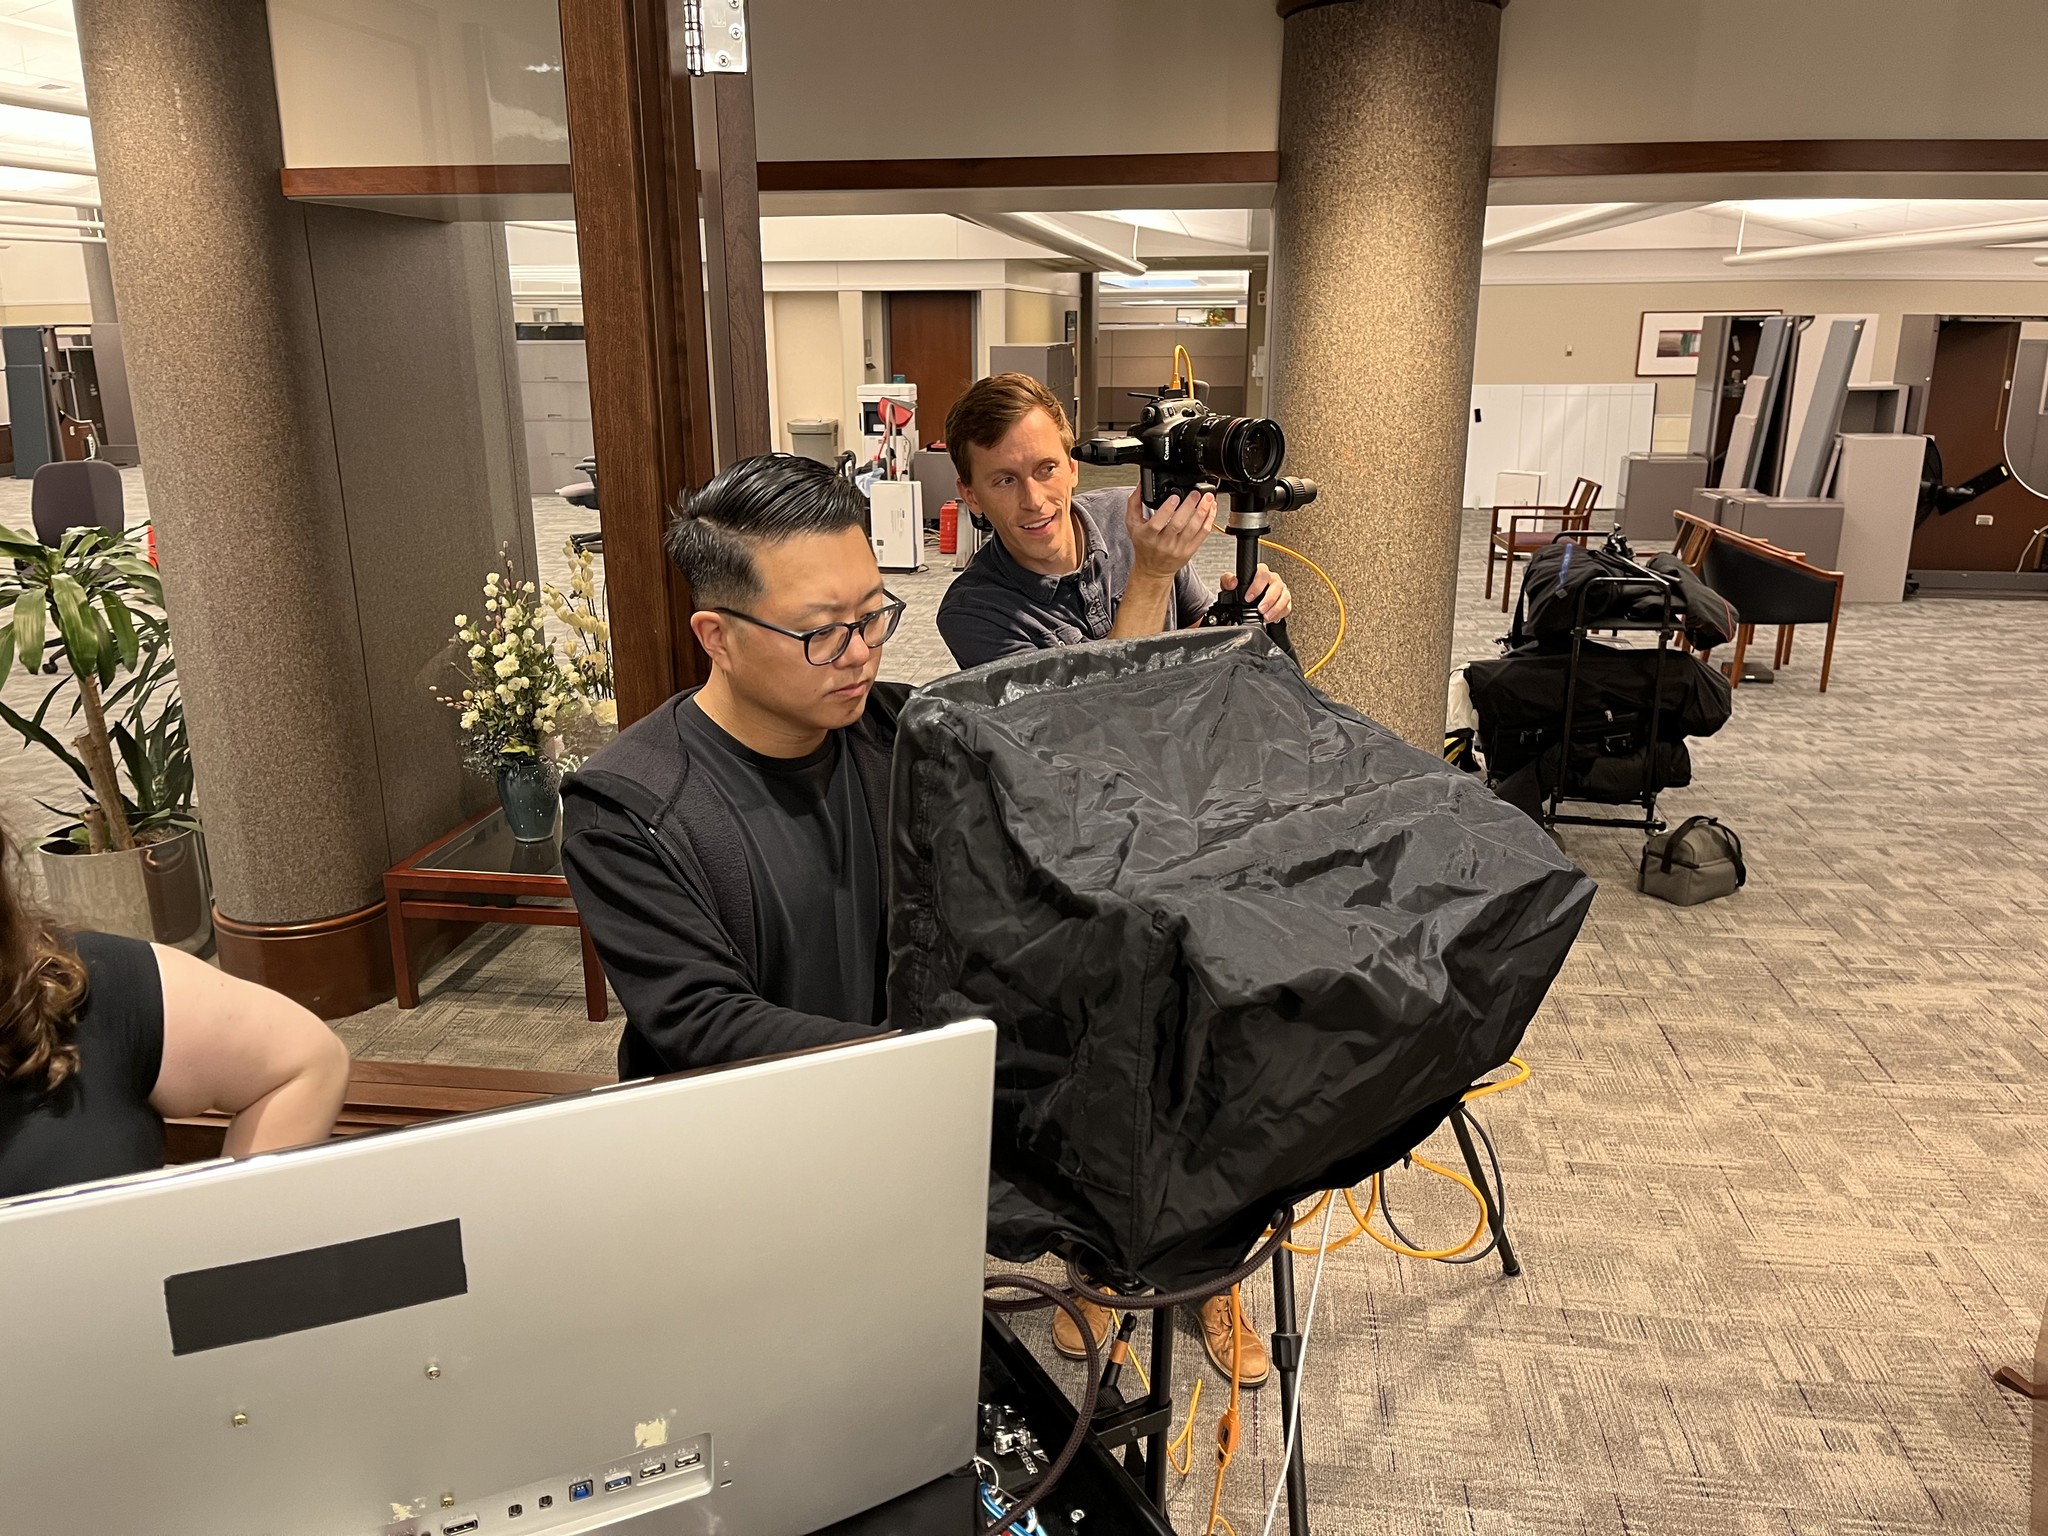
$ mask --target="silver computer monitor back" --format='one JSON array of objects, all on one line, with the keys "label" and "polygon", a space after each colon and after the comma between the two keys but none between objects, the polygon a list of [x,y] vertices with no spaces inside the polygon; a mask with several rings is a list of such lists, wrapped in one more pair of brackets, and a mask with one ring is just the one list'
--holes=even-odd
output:
[{"label": "silver computer monitor back", "polygon": [[0,1532],[92,1531],[97,1536],[557,1536],[602,1529],[657,1536],[800,1536],[964,1465],[972,1453],[995,1031],[978,1023],[688,1077],[634,1084],[374,1137],[0,1203]]}]

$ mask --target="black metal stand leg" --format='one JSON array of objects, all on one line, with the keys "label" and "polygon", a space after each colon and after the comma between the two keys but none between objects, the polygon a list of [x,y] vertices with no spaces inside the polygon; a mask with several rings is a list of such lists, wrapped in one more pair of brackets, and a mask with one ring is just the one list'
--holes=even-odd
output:
[{"label": "black metal stand leg", "polygon": [[1514,1252],[1468,1125],[1466,1109],[1461,1105],[1451,1114],[1451,1124],[1462,1151],[1470,1177],[1479,1190],[1486,1219],[1500,1256],[1504,1275],[1512,1277],[1522,1274],[1522,1267]]},{"label": "black metal stand leg", "polygon": [[[1296,1296],[1292,1253],[1284,1244],[1275,1252],[1272,1265],[1275,1315],[1270,1361],[1279,1381],[1283,1448],[1289,1424],[1299,1424],[1296,1416],[1300,1393],[1301,1336],[1297,1330]],[[1303,1427],[1296,1427],[1292,1452],[1285,1467],[1290,1536],[1309,1536]]]},{"label": "black metal stand leg", "polygon": [[1146,1497],[1164,1515],[1168,1492],[1167,1478],[1169,1463],[1167,1448],[1171,1435],[1170,1419],[1173,1402],[1172,1370],[1175,1326],[1175,1309],[1168,1307],[1154,1310],[1151,1315],[1151,1400],[1166,1407],[1170,1422],[1146,1439]]},{"label": "black metal stand leg", "polygon": [[1114,1403],[1120,1396],[1118,1389],[1125,1361],[1128,1356],[1130,1341],[1135,1332],[1138,1316],[1136,1310],[1126,1310],[1108,1344],[1105,1362],[1100,1379],[1099,1402]]}]

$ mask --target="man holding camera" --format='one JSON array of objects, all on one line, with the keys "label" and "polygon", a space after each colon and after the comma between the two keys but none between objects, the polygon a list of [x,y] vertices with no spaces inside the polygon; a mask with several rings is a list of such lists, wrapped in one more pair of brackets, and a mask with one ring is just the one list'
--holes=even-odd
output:
[{"label": "man holding camera", "polygon": [[[937,625],[956,661],[963,669],[1017,653],[1092,640],[1146,636],[1198,624],[1214,599],[1189,563],[1212,528],[1215,495],[1170,497],[1147,517],[1137,489],[1110,488],[1077,494],[1075,439],[1062,406],[1039,380],[1013,372],[979,380],[951,408],[945,430],[962,500],[996,535],[954,581],[938,609]],[[1200,1308],[1200,1329],[1210,1361],[1227,1376],[1232,1370],[1232,1314],[1228,1295],[1209,1299]],[[1261,564],[1249,596],[1267,622],[1284,619],[1292,606],[1287,586]],[[1267,1350],[1250,1326],[1239,1326],[1237,1344],[1242,1383],[1262,1386],[1270,1371]],[[1087,1358],[1078,1327],[1062,1309],[1053,1316],[1053,1343],[1068,1358]],[[1112,1325],[1107,1310],[1081,1302],[1098,1346],[1106,1344]]]},{"label": "man holding camera", "polygon": [[693,496],[667,537],[668,552],[689,579],[697,605],[690,625],[712,664],[712,677],[629,727],[564,783],[563,867],[581,916],[627,1014],[618,1054],[621,1078],[644,1077],[874,1036],[885,1017],[888,773],[905,686],[876,682],[880,656],[905,607],[883,588],[868,536],[866,502],[852,485],[812,460],[771,454],[734,463]]},{"label": "man holding camera", "polygon": [[[962,501],[996,535],[952,584],[938,610],[937,625],[957,664],[966,668],[1019,652],[1093,640],[1151,635],[1198,624],[1214,598],[1189,563],[1212,528],[1216,507],[1214,494],[1169,498],[1148,516],[1136,490],[1106,489],[1079,493],[1073,431],[1059,402],[1036,378],[1010,372],[981,380],[960,397],[947,416],[946,433]],[[1248,598],[1268,623],[1284,619],[1292,607],[1287,585],[1261,564]],[[1227,572],[1221,579],[1228,590],[1236,578]]]}]

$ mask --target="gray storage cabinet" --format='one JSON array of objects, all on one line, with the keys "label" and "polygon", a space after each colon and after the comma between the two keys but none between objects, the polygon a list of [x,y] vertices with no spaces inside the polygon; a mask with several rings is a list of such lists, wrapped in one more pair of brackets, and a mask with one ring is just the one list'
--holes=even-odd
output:
[{"label": "gray storage cabinet", "polygon": [[1694,492],[1705,486],[1708,466],[1706,458],[1693,455],[1628,454],[1622,459],[1620,497],[1616,521],[1624,537],[1633,542],[1675,540],[1676,534],[1673,512],[1692,509]]}]

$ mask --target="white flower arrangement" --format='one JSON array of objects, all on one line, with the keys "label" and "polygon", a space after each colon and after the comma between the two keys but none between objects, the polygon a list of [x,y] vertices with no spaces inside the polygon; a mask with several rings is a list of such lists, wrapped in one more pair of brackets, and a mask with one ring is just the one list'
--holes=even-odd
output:
[{"label": "white flower arrangement", "polygon": [[488,573],[484,586],[483,618],[456,615],[453,646],[464,659],[456,664],[466,684],[457,697],[441,696],[455,711],[466,739],[464,756],[474,770],[490,775],[506,757],[548,760],[551,742],[580,705],[578,682],[541,629],[541,600],[532,581],[521,582],[508,564],[505,570]]},{"label": "white flower arrangement", "polygon": [[571,577],[567,594],[551,586],[543,588],[543,595],[552,617],[570,631],[561,644],[565,668],[573,690],[592,719],[615,729],[617,724],[610,631],[598,585],[596,556],[588,550],[578,551],[572,541],[563,546]]}]

